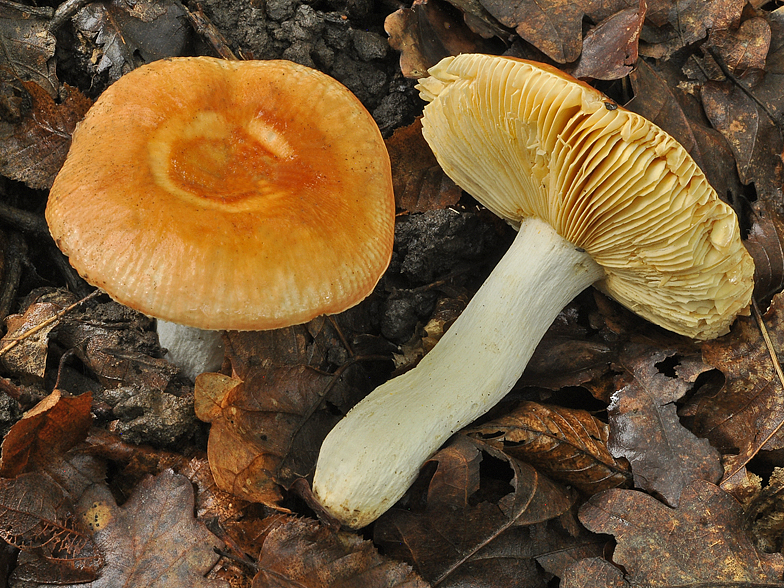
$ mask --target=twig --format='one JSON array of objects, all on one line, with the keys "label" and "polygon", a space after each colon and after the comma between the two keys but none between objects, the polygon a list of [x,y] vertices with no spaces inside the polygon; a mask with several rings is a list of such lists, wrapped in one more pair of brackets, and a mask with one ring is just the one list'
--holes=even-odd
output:
[{"label": "twig", "polygon": [[102,290],[97,290],[76,302],[35,326],[18,337],[12,340],[4,347],[0,351],[0,356],[4,355],[23,341],[51,324],[60,320],[67,314],[82,304],[104,293]]}]

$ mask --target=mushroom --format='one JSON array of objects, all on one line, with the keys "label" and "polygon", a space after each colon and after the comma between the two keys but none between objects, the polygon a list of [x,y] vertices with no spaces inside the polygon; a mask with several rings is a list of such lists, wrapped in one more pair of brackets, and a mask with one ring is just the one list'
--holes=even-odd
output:
[{"label": "mushroom", "polygon": [[75,130],[69,154],[51,189],[46,216],[52,236],[78,273],[117,301],[158,319],[161,342],[190,377],[220,365],[218,330],[266,330],[302,323],[319,315],[342,312],[368,296],[390,261],[394,229],[394,205],[389,158],[377,125],[358,99],[337,81],[313,69],[286,61],[226,61],[198,56],[157,61],[126,74],[103,93]]},{"label": "mushroom", "polygon": [[321,448],[313,484],[314,496],[328,512],[349,527],[360,528],[376,519],[402,496],[416,477],[422,464],[453,434],[501,401],[520,377],[537,344],[561,309],[577,294],[591,284],[641,316],[672,331],[699,340],[725,334],[737,313],[747,312],[753,285],[753,261],[742,245],[734,211],[720,200],[684,147],[649,121],[616,105],[598,91],[546,65],[505,57],[466,54],[441,60],[417,86],[424,101],[423,133],[443,169],[456,183],[519,230],[513,244],[452,327],[414,369],[383,384],[351,410],[328,435]]}]

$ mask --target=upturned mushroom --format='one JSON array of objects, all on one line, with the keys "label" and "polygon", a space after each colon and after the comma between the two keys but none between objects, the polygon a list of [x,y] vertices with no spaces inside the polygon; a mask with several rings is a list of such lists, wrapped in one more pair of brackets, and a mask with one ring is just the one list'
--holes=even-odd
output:
[{"label": "upturned mushroom", "polygon": [[339,82],[315,70],[287,61],[228,61],[201,57],[160,60],[126,74],[101,95],[75,131],[69,154],[52,187],[45,215],[52,235],[79,274],[123,304],[159,319],[160,342],[189,377],[221,365],[218,330],[265,330],[303,323],[321,314],[339,313],[369,295],[390,261],[394,229],[394,204],[389,159],[378,126],[356,97]]},{"label": "upturned mushroom", "polygon": [[344,524],[357,529],[373,521],[402,496],[418,474],[421,465],[454,433],[487,411],[506,395],[522,373],[537,344],[564,305],[591,284],[641,316],[667,329],[697,339],[709,339],[727,332],[734,317],[748,308],[753,285],[753,262],[741,242],[736,215],[718,197],[686,150],[666,133],[647,120],[616,105],[598,91],[546,65],[510,58],[468,54],[444,59],[417,85],[424,101],[423,133],[447,175],[484,205],[520,230],[510,249],[439,343],[414,369],[380,386],[350,411],[329,434],[322,446],[313,483],[314,495],[324,508]]}]

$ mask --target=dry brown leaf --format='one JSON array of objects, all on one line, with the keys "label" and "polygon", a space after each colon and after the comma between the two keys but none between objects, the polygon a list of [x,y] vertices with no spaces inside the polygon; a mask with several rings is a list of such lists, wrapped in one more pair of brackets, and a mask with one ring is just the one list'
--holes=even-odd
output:
[{"label": "dry brown leaf", "polygon": [[53,58],[55,53],[56,38],[48,28],[49,21],[41,13],[19,3],[5,2],[0,7],[0,42],[4,50],[0,53],[0,69],[9,72],[16,79],[25,82],[34,82],[53,98],[57,97],[60,85],[56,76],[56,62]]},{"label": "dry brown leaf", "polygon": [[48,93],[34,82],[26,82],[24,86],[31,99],[30,109],[20,122],[12,123],[0,121],[0,173],[12,179],[23,182],[31,188],[42,189],[50,188],[55,176],[65,160],[71,141],[71,135],[77,123],[85,114],[92,102],[77,89],[64,85],[60,102],[56,103]]},{"label": "dry brown leaf", "polygon": [[767,21],[760,17],[755,17],[742,22],[737,30],[727,29],[719,29],[711,31],[702,51],[715,52],[727,67],[736,75],[743,77],[748,73],[764,69],[767,55],[770,47],[771,37],[771,28]]},{"label": "dry brown leaf", "polygon": [[780,570],[784,562],[780,554],[759,554],[745,531],[744,513],[738,503],[730,496],[714,485],[704,481],[696,481],[684,489],[680,505],[677,509],[668,508],[651,496],[637,491],[613,489],[593,496],[580,510],[580,520],[593,532],[614,534],[617,544],[612,556],[614,562],[622,566],[629,584],[659,587],[700,585],[705,586],[782,586]]},{"label": "dry brown leaf", "polygon": [[413,213],[445,208],[458,202],[463,191],[443,172],[422,135],[421,116],[411,125],[397,129],[386,142],[391,162],[396,205],[398,209]]},{"label": "dry brown leaf", "polygon": [[515,458],[535,466],[538,470],[552,478],[573,486],[588,494],[593,494],[602,490],[625,485],[632,481],[628,463],[612,456],[607,448],[609,427],[586,411],[539,404],[532,402],[522,402],[507,414],[484,424],[467,429],[463,432],[472,437],[478,438]]},{"label": "dry brown leaf", "polygon": [[267,524],[262,539],[263,543],[257,565],[259,570],[252,582],[252,588],[346,588],[361,587],[384,588],[425,588],[429,585],[416,575],[408,565],[388,559],[380,555],[371,543],[352,533],[332,531],[312,520],[278,516],[261,522]]},{"label": "dry brown leaf", "polygon": [[[681,424],[677,414],[675,402],[687,392],[699,375],[711,369],[697,358],[678,356],[674,351],[658,349],[633,343],[624,349],[617,363],[624,372],[618,379],[616,392],[608,409],[610,426],[609,450],[615,457],[624,457],[630,462],[636,486],[661,496],[667,504],[677,506],[682,492],[693,480],[719,481],[723,473],[718,453],[707,440],[698,438]],[[676,365],[667,365],[675,359]]]},{"label": "dry brown leaf", "polygon": [[544,586],[544,578],[538,570],[533,558],[549,553],[551,545],[545,540],[533,542],[531,526],[559,517],[568,511],[574,500],[574,495],[551,482],[532,467],[511,458],[489,446],[464,436],[459,436],[423,466],[423,472],[404,500],[403,507],[394,507],[375,522],[374,539],[388,555],[408,561],[427,580],[442,586],[463,586],[481,584],[488,587],[517,585]]},{"label": "dry brown leaf", "polygon": [[277,505],[282,497],[278,486],[288,487],[295,479],[311,475],[322,439],[346,411],[366,392],[366,383],[359,381],[361,368],[354,364],[334,375],[320,371],[328,351],[317,349],[317,341],[304,325],[257,333],[230,334],[226,341],[226,355],[232,365],[234,378],[226,378],[208,374],[197,377],[195,393],[198,416],[212,423],[208,445],[208,459],[218,487],[239,497],[271,506]]},{"label": "dry brown leaf", "polygon": [[588,558],[568,568],[561,578],[560,588],[630,588],[630,584],[623,578],[623,573],[620,569],[604,559],[596,558]]},{"label": "dry brown leaf", "polygon": [[533,45],[550,58],[560,63],[573,62],[580,56],[582,45],[582,19],[587,18],[597,23],[624,9],[639,7],[639,0],[586,0],[582,3],[571,0],[521,0],[517,2],[507,2],[503,0],[482,0],[483,5],[491,15],[504,25],[515,29],[518,35]]},{"label": "dry brown leaf", "polygon": [[641,45],[640,52],[647,56],[657,58],[666,58],[686,46],[705,38],[709,30],[727,29],[739,21],[746,0],[714,0],[710,2],[694,1],[683,2],[676,0],[648,0],[647,20],[651,23],[643,29],[642,39],[650,44],[646,47]]},{"label": "dry brown leaf", "polygon": [[79,500],[80,517],[92,529],[93,539],[103,555],[106,563],[97,580],[86,584],[68,585],[68,588],[115,588],[119,586],[132,586],[162,588],[186,586],[194,588],[228,588],[227,582],[206,579],[204,575],[214,566],[219,557],[213,549],[222,547],[222,543],[200,522],[193,518],[194,499],[191,484],[187,479],[169,470],[153,478],[148,478],[139,484],[122,507],[118,507],[109,489],[103,485],[94,485]]},{"label": "dry brown leaf", "polygon": [[607,18],[589,31],[583,40],[582,52],[571,75],[580,78],[608,80],[623,78],[633,70],[638,58],[638,43],[647,7],[646,0],[640,0],[639,6],[624,9]]},{"label": "dry brown leaf", "polygon": [[754,298],[759,301],[768,300],[772,295],[781,291],[784,286],[784,219],[773,203],[765,201],[757,201],[752,204],[752,225],[744,244],[754,260],[755,268],[755,283]]},{"label": "dry brown leaf", "polygon": [[20,559],[19,565],[14,572],[15,579],[43,582],[59,579],[72,583],[86,582],[94,579],[102,564],[102,558],[87,529],[75,515],[74,505],[62,488],[45,473],[36,472],[21,475],[13,479],[0,479],[0,538],[23,551],[28,556]]},{"label": "dry brown leaf", "polygon": [[0,342],[0,348],[4,351],[0,359],[4,368],[14,374],[33,376],[43,380],[48,353],[49,334],[57,325],[56,321],[44,326],[46,321],[51,319],[64,309],[76,302],[76,296],[64,290],[54,290],[35,297],[22,314],[8,315],[5,320],[6,333]]},{"label": "dry brown leaf", "polygon": [[[784,448],[784,432],[780,431],[784,416],[784,389],[776,376],[772,362],[756,321],[750,317],[741,317],[734,323],[730,335],[702,344],[703,361],[721,370],[726,380],[721,389],[698,394],[689,400],[683,410],[693,418],[691,427],[697,435],[709,438],[712,444],[725,453],[739,453],[735,468],[743,467],[758,451]],[[768,312],[762,316],[779,358],[784,347],[784,316],[782,312],[783,295],[779,294],[774,297]]]},{"label": "dry brown leaf", "polygon": [[22,419],[15,423],[2,442],[2,460],[0,460],[0,477],[13,477],[25,471],[45,467],[85,438],[91,425],[91,415],[92,395],[87,393],[74,397],[63,397],[61,390],[55,389],[52,393],[27,412]]},{"label": "dry brown leaf", "polygon": [[581,386],[610,372],[611,364],[618,353],[619,348],[618,335],[604,331],[595,331],[585,326],[590,319],[590,313],[595,311],[592,293],[587,292],[568,304],[559,314],[538,345],[523,374],[519,384],[523,386],[533,386],[556,390],[566,387]]},{"label": "dry brown leaf", "polygon": [[727,82],[722,83],[710,81],[703,85],[701,93],[704,109],[713,126],[724,135],[733,152],[741,181],[745,184],[754,183],[758,195],[764,199],[777,200],[781,197],[784,180],[784,164],[782,164],[781,155],[784,144],[780,131],[762,107],[743,89],[737,85]]},{"label": "dry brown leaf", "polygon": [[400,52],[400,67],[405,77],[416,79],[427,75],[427,70],[445,57],[462,53],[491,52],[493,47],[486,39],[471,30],[461,18],[456,18],[451,9],[439,0],[415,0],[410,8],[401,8],[385,18],[384,27],[389,37],[390,46]]}]

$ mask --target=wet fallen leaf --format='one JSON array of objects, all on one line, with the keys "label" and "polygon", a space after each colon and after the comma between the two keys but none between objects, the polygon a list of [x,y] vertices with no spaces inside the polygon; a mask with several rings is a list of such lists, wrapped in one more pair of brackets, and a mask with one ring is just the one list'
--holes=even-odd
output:
[{"label": "wet fallen leaf", "polygon": [[45,473],[36,472],[21,475],[12,479],[0,479],[0,537],[29,556],[21,559],[14,573],[15,578],[38,582],[57,579],[75,583],[93,580],[102,564],[102,558],[87,529],[75,514],[75,508],[70,498],[57,483]]},{"label": "wet fallen leaf", "polygon": [[623,78],[633,70],[638,58],[638,43],[647,7],[646,0],[640,0],[640,5],[622,10],[610,16],[588,32],[583,40],[582,52],[571,75],[580,78],[589,78],[607,80]]},{"label": "wet fallen leaf", "polygon": [[305,326],[249,334],[229,334],[225,352],[236,374],[230,379],[208,374],[197,377],[195,393],[199,417],[212,423],[208,446],[209,463],[219,488],[245,499],[275,506],[282,497],[279,486],[288,487],[295,479],[312,474],[321,441],[339,419],[367,390],[360,376],[361,368],[355,363],[335,375],[320,370],[325,359],[316,348],[316,342]]},{"label": "wet fallen leaf", "polygon": [[0,462],[0,477],[13,477],[21,473],[46,466],[85,438],[91,424],[91,411],[92,397],[89,392],[75,397],[63,397],[61,390],[55,389],[52,393],[24,415],[11,429],[2,441],[2,458]]},{"label": "wet fallen leaf", "polygon": [[588,494],[593,494],[602,490],[628,484],[631,479],[628,463],[612,456],[607,448],[609,427],[586,411],[539,404],[532,402],[522,402],[511,411],[487,423],[467,429],[464,433],[495,447],[506,454],[533,465],[541,472],[552,478],[573,486]]},{"label": "wet fallen leaf", "polygon": [[252,588],[344,588],[355,587],[392,588],[425,588],[429,585],[416,575],[408,565],[380,556],[371,542],[351,533],[330,530],[315,521],[290,517],[278,516],[267,520],[267,527],[262,538],[263,543],[257,565],[259,570],[252,582]]},{"label": "wet fallen leaf", "polygon": [[544,586],[544,577],[537,570],[534,558],[550,551],[531,540],[530,526],[559,517],[568,511],[574,500],[574,495],[551,482],[530,466],[513,459],[487,445],[460,435],[424,465],[422,473],[404,501],[405,508],[394,507],[376,521],[374,531],[375,540],[387,554],[408,561],[427,580],[441,586],[463,586],[481,582],[485,586]]},{"label": "wet fallen leaf", "polygon": [[[730,334],[702,345],[703,361],[721,370],[725,377],[725,384],[719,389],[696,395],[687,402],[683,410],[693,418],[691,428],[697,435],[707,437],[713,445],[725,453],[738,453],[737,467],[743,467],[758,451],[784,448],[784,434],[780,429],[784,416],[784,390],[775,373],[772,362],[756,321],[751,317],[740,317],[734,324]],[[768,311],[763,317],[777,354],[780,358],[784,342],[782,295],[778,294],[774,298]]]},{"label": "wet fallen leaf", "polygon": [[608,410],[610,426],[609,450],[615,457],[625,457],[630,463],[636,486],[662,497],[667,504],[677,506],[682,492],[693,480],[719,481],[723,473],[718,453],[707,440],[698,438],[681,424],[677,414],[675,402],[685,394],[699,375],[711,369],[698,358],[680,356],[670,351],[633,344],[626,347],[619,358],[618,365],[624,372],[618,379],[618,386]]},{"label": "wet fallen leaf", "polygon": [[90,100],[81,94],[79,90],[66,85],[62,87],[61,98],[57,104],[50,94],[34,82],[25,82],[24,86],[32,101],[28,112],[20,121],[13,123],[0,121],[0,173],[12,179],[24,182],[28,187],[48,190],[64,161],[70,145],[72,133],[78,121],[82,119],[91,104]]},{"label": "wet fallen leaf", "polygon": [[759,554],[745,531],[743,511],[733,498],[714,485],[705,481],[695,481],[684,489],[678,509],[669,508],[652,497],[639,491],[612,489],[594,496],[580,508],[580,520],[593,532],[614,534],[617,543],[612,560],[622,566],[629,584],[653,587],[702,585],[709,586],[749,585],[760,586],[782,586],[781,569],[784,562],[780,554]]},{"label": "wet fallen leaf", "polygon": [[640,0],[587,0],[579,3],[571,0],[522,0],[512,3],[501,0],[482,0],[483,5],[491,15],[504,25],[515,29],[518,35],[533,45],[550,58],[560,63],[574,62],[580,55],[582,46],[582,22],[585,17],[597,23],[626,8],[637,8]]},{"label": "wet fallen leaf", "polygon": [[457,203],[460,199],[462,191],[441,169],[421,133],[421,116],[413,124],[397,129],[386,142],[393,171],[393,183],[397,208],[412,213],[444,208]]}]

